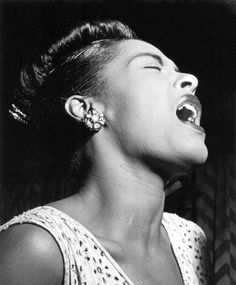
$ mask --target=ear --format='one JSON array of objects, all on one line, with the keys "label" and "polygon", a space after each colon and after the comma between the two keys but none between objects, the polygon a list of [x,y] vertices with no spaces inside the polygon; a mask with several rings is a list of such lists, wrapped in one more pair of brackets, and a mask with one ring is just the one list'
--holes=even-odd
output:
[{"label": "ear", "polygon": [[65,105],[65,109],[68,114],[72,117],[79,121],[83,121],[81,120],[83,119],[85,114],[87,113],[90,108],[90,105],[86,98],[78,95],[74,95],[70,97],[69,97],[66,102]]}]

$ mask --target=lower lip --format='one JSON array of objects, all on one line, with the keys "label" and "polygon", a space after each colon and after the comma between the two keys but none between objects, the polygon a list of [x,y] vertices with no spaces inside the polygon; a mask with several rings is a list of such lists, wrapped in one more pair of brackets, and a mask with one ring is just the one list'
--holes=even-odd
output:
[{"label": "lower lip", "polygon": [[205,135],[205,130],[200,126],[197,125],[190,122],[188,122],[180,121],[183,123],[194,129],[200,133],[205,136],[206,134]]}]

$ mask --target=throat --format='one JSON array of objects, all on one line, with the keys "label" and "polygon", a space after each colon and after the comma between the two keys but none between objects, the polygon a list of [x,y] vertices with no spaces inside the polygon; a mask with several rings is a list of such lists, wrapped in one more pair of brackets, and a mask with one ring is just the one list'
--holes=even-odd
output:
[{"label": "throat", "polygon": [[161,226],[164,203],[164,198],[151,206],[150,203],[143,203],[144,197],[137,197],[135,205],[129,201],[124,206],[124,203],[120,204],[116,199],[117,203],[111,207],[111,203],[108,205],[104,205],[102,212],[100,212],[100,216],[97,214],[96,223],[91,230],[98,237],[99,237],[109,244],[113,244],[114,249],[119,252],[123,248],[128,246],[131,252],[136,251],[138,247],[143,249],[154,246],[161,238]]},{"label": "throat", "polygon": [[86,220],[84,223],[96,236],[123,243],[135,242],[144,244],[149,243],[155,235],[155,240],[160,234],[160,230],[165,198],[164,187],[164,182],[162,178],[139,163],[120,161],[117,157],[114,163],[110,158],[106,160],[103,156],[102,163],[90,170],[84,190],[79,193],[80,204],[84,205],[83,209],[86,214]]}]

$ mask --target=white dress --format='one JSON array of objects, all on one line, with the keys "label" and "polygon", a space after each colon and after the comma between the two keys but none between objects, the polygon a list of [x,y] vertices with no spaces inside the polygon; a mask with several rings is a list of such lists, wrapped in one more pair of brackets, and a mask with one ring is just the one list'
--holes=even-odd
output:
[{"label": "white dress", "polygon": [[[7,229],[11,225],[22,223],[29,223],[37,225],[47,230],[54,238],[60,247],[64,262],[64,285],[98,285],[102,284],[115,285],[121,285],[125,284],[134,285],[129,278],[117,263],[91,232],[75,220],[66,214],[50,206],[43,206],[35,208],[15,217],[4,225],[0,227],[0,232]],[[204,264],[204,259],[206,238],[204,233],[199,226],[176,215],[164,212],[163,215],[162,223],[169,237],[173,252],[178,263],[181,272],[184,285],[192,285],[207,284],[207,271]]]}]

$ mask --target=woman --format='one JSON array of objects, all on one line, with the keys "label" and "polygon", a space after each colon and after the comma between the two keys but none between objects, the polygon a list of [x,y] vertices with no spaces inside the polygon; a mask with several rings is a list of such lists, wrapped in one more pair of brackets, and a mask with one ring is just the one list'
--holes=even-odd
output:
[{"label": "woman", "polygon": [[51,47],[33,64],[24,69],[21,74],[21,85],[16,93],[16,101],[12,106],[10,112],[14,118],[24,123],[36,126],[45,132],[53,133],[53,138],[60,142],[60,135],[65,137],[73,129],[74,141],[68,139],[68,143],[75,146],[72,166],[84,171],[83,182],[75,195],[29,211],[15,218],[4,225],[0,237],[0,259],[1,263],[0,284],[129,284],[207,284],[205,263],[205,236],[202,230],[195,224],[172,214],[163,213],[165,196],[164,187],[165,181],[190,172],[206,161],[207,153],[204,130],[200,126],[201,106],[194,94],[198,85],[197,78],[189,74],[180,73],[174,63],[158,49],[149,43],[139,40],[128,27],[117,21],[100,22],[86,23],[77,27]]}]

